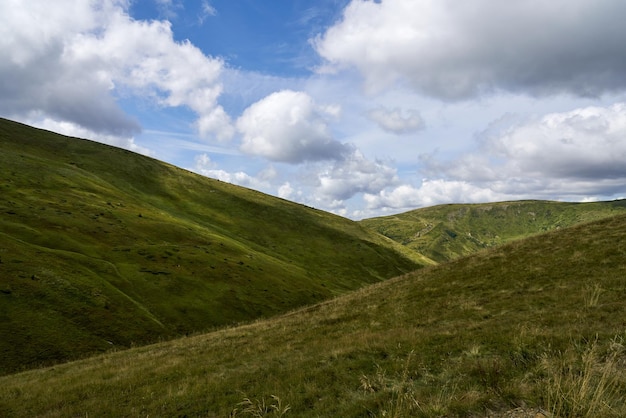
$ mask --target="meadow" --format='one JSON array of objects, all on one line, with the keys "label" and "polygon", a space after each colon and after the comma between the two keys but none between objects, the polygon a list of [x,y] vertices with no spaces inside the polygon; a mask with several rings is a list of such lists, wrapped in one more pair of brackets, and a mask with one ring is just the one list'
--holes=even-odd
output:
[{"label": "meadow", "polygon": [[618,417],[626,415],[626,341],[626,306],[622,298],[626,289],[626,216],[619,216],[546,233],[381,282],[333,299],[269,319],[176,340],[93,357],[86,360],[0,377],[0,413],[4,416],[195,416],[399,417],[472,416]]},{"label": "meadow", "polygon": [[0,335],[0,374],[78,358],[113,349],[126,348],[277,314],[320,301],[418,268],[429,261],[404,247],[345,218],[212,179],[134,153],[90,141],[71,138],[0,119]]}]

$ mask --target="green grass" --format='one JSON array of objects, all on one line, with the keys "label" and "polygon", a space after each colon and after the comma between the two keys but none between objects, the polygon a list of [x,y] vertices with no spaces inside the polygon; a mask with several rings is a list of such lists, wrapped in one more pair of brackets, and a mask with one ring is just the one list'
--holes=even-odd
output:
[{"label": "green grass", "polygon": [[388,280],[312,306],[302,308],[274,318],[171,341],[98,356],[76,362],[0,377],[0,416],[188,416],[207,417],[252,416],[337,417],[461,417],[506,416],[509,411],[541,411],[545,416],[574,417],[626,417],[626,344],[626,306],[623,297],[626,287],[626,216],[618,216],[542,234]]},{"label": "green grass", "polygon": [[125,348],[273,315],[307,305],[419,268],[426,260],[394,242],[344,218],[188,172],[150,158],[94,142],[67,137],[0,119],[0,336],[0,374],[78,358],[113,349]]},{"label": "green grass", "polygon": [[626,199],[608,202],[576,203],[544,201],[521,201],[480,204],[450,204],[419,209],[396,215],[362,220],[361,224],[370,229],[384,235],[437,262],[443,262],[508,242],[552,230],[570,226],[626,212]]}]

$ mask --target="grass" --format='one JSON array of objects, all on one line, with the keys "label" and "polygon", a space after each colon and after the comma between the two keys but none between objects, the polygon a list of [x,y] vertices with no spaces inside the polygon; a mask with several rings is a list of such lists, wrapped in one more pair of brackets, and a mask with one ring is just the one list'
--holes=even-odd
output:
[{"label": "grass", "polygon": [[33,416],[192,416],[203,417],[246,416],[353,417],[409,416],[424,417],[461,417],[510,416],[511,411],[542,412],[545,416],[626,417],[625,327],[626,215],[614,217],[546,233],[381,282],[312,306],[301,308],[277,317],[166,342],[98,356],[71,363],[0,377],[0,415],[10,417]]},{"label": "grass", "polygon": [[620,385],[619,377],[623,366],[624,352],[623,338],[619,337],[608,346],[607,352],[602,353],[596,340],[579,347],[573,347],[561,354],[556,358],[544,358],[542,363],[547,379],[545,398],[546,409],[554,416],[561,417],[596,417],[621,416],[622,412],[615,406],[623,403],[623,392],[619,391]]},{"label": "grass", "polygon": [[233,409],[229,415],[232,418],[240,416],[262,417],[269,416],[276,416],[281,417],[286,415],[290,409],[289,405],[285,406],[280,398],[275,395],[271,395],[268,401],[264,398],[260,400],[250,400],[249,398],[245,398]]},{"label": "grass", "polygon": [[419,209],[396,215],[362,220],[361,224],[370,229],[380,233],[437,262],[447,261],[508,242],[541,233],[603,218],[626,212],[626,199],[608,202],[577,203],[542,201],[521,201],[480,204],[450,204]]},{"label": "grass", "polygon": [[0,335],[0,375],[102,352],[150,343],[286,312],[419,268],[426,259],[350,220],[230,184],[203,177],[144,156],[94,142],[71,138],[0,119]]}]

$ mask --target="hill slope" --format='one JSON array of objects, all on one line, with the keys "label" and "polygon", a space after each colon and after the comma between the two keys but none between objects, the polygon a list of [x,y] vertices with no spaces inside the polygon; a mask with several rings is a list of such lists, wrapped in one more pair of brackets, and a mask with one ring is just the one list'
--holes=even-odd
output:
[{"label": "hill slope", "polygon": [[0,374],[109,349],[129,346],[279,313],[418,268],[420,264],[407,256],[406,249],[350,220],[222,182],[209,179],[143,156],[94,142],[67,137],[0,119],[0,336]]},{"label": "hill slope", "polygon": [[396,215],[362,220],[361,224],[370,229],[384,235],[437,262],[443,262],[481,250],[535,234],[607,217],[626,212],[626,199],[607,202],[575,203],[544,201],[521,201],[480,204],[450,204],[419,209]]},{"label": "hill slope", "polygon": [[298,417],[431,416],[516,416],[505,411],[547,411],[544,416],[620,417],[626,415],[625,328],[626,216],[619,216],[536,236],[438,266],[423,269],[284,316],[247,325],[15,375],[0,377],[0,413],[4,416],[210,416],[294,416]]}]

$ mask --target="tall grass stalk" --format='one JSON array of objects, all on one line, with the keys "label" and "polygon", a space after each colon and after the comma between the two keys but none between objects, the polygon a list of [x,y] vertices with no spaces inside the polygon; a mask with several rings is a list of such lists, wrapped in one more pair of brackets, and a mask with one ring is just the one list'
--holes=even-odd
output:
[{"label": "tall grass stalk", "polygon": [[271,400],[267,401],[264,397],[259,400],[257,399],[244,398],[230,414],[230,418],[245,416],[255,417],[257,418],[269,416],[278,417],[282,417],[286,415],[291,408],[290,405],[284,405],[282,399],[275,395],[271,395]]},{"label": "tall grass stalk", "polygon": [[544,356],[542,360],[542,366],[547,374],[546,397],[547,410],[555,417],[617,417],[619,413],[613,408],[617,402],[624,402],[619,392],[619,358],[623,351],[623,345],[615,339],[606,357],[601,355],[599,345],[596,340],[581,353],[573,349],[568,350],[556,357]]},{"label": "tall grass stalk", "polygon": [[586,289],[585,302],[585,306],[588,308],[592,308],[598,306],[599,302],[600,296],[603,292],[603,290],[597,282],[594,286],[590,286]]}]

